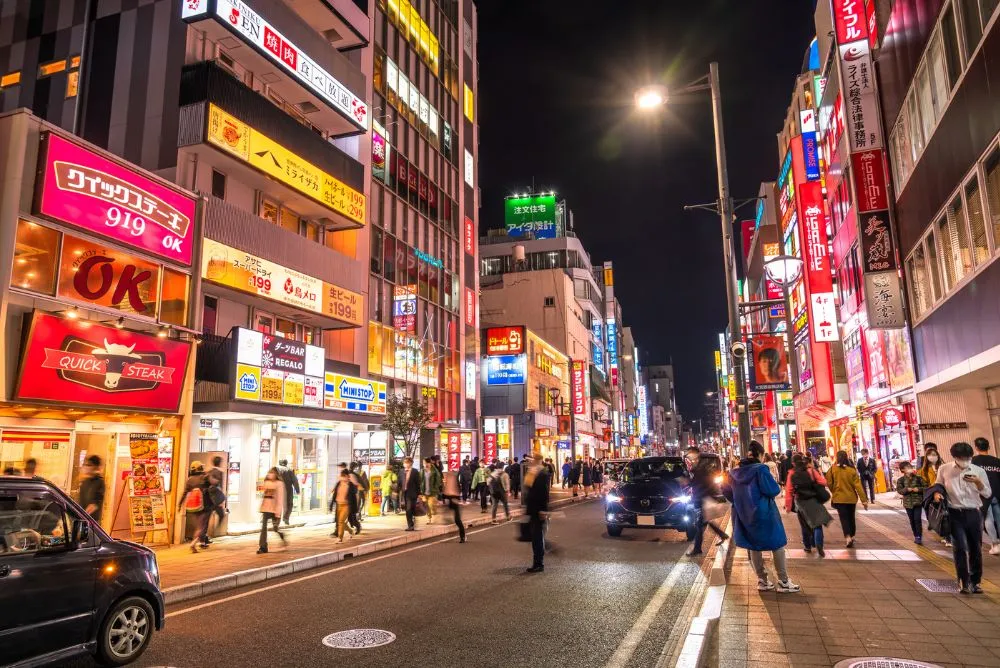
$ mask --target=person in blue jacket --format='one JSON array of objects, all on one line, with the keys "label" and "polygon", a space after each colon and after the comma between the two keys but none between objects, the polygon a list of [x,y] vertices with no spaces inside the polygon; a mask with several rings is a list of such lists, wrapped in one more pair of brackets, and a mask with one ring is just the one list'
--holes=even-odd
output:
[{"label": "person in blue jacket", "polygon": [[[749,456],[741,460],[739,466],[730,470],[723,492],[733,507],[734,542],[736,546],[748,550],[750,559],[758,577],[758,590],[763,591],[777,590],[786,593],[798,592],[801,588],[791,581],[787,574],[785,548],[787,539],[777,505],[773,499],[782,491],[765,464],[760,463],[765,448],[755,440],[749,443]],[[763,551],[771,551],[778,579],[777,586],[770,581],[763,563]]]}]

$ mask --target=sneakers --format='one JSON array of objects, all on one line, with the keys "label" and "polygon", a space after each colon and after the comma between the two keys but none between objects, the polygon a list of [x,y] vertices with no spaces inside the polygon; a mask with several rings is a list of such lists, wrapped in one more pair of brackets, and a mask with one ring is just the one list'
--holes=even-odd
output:
[{"label": "sneakers", "polygon": [[544,566],[538,565],[540,566],[534,566],[530,567],[525,570],[526,573],[534,573],[543,572],[544,570]]},{"label": "sneakers", "polygon": [[1000,543],[996,543],[989,549],[989,554],[994,555],[1000,555]]},{"label": "sneakers", "polygon": [[699,556],[703,554],[703,550],[696,550],[692,547],[685,552],[685,556],[691,557],[695,556]]},{"label": "sneakers", "polygon": [[789,579],[784,581],[779,580],[776,588],[779,593],[796,593],[800,591],[800,586]]},{"label": "sneakers", "polygon": [[983,594],[984,592],[982,588],[979,584],[972,584],[970,590],[972,594]]},{"label": "sneakers", "polygon": [[811,554],[812,550],[812,548],[810,547],[804,547],[804,552],[808,554]]},{"label": "sneakers", "polygon": [[769,581],[765,580],[758,580],[758,591],[771,591],[775,589],[775,585]]},{"label": "sneakers", "polygon": [[918,545],[922,545],[922,537],[920,536],[916,536],[914,539],[914,543]]}]

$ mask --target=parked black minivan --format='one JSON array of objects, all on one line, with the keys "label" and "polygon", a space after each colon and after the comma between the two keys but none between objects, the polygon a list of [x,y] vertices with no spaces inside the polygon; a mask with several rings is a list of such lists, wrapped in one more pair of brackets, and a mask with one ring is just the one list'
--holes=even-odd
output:
[{"label": "parked black minivan", "polygon": [[154,631],[163,628],[164,604],[159,588],[159,576],[155,554],[146,547],[112,538],[59,488],[40,478],[0,476],[0,666],[38,666],[63,661],[73,656],[90,653],[103,665],[124,665],[137,659],[147,648]]}]

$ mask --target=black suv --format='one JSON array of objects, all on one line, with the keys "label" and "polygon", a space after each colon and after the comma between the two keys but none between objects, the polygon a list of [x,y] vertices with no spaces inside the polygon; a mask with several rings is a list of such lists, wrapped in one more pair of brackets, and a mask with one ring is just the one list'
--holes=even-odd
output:
[{"label": "black suv", "polygon": [[608,534],[613,537],[620,536],[624,528],[635,529],[674,529],[685,533],[689,540],[694,537],[701,510],[692,503],[689,472],[686,463],[681,457],[645,457],[632,460],[623,469],[619,481],[605,496],[605,517]]},{"label": "black suv", "polygon": [[147,648],[154,631],[163,628],[164,609],[155,554],[146,547],[111,538],[71,498],[49,482],[39,478],[0,476],[0,666],[28,667],[63,661],[76,655],[91,653],[103,665],[123,665],[137,659]]}]

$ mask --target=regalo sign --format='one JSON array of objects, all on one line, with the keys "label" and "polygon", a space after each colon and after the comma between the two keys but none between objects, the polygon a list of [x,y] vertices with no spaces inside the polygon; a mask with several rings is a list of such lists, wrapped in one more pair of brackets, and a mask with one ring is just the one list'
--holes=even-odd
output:
[{"label": "regalo sign", "polygon": [[35,200],[34,213],[56,221],[74,226],[180,264],[191,266],[196,208],[196,198],[171,188],[61,136],[49,132],[42,135],[39,165],[41,175]]},{"label": "regalo sign", "polygon": [[31,319],[22,358],[18,385],[13,396],[17,400],[49,402],[107,408],[177,413],[186,374],[190,344],[82,320],[70,319],[35,311]]}]

